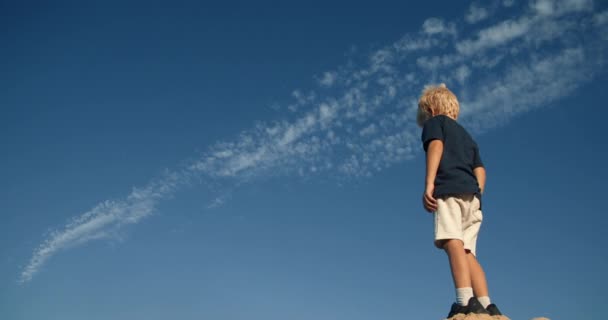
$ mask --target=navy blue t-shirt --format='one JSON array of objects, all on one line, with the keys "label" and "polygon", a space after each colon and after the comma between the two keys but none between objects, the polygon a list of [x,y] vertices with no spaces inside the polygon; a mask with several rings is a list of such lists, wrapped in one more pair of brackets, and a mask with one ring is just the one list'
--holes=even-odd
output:
[{"label": "navy blue t-shirt", "polygon": [[423,147],[426,152],[431,141],[436,140],[442,140],[444,147],[442,157],[439,166],[435,181],[435,185],[434,196],[438,196],[458,194],[480,194],[478,182],[472,170],[483,165],[480,156],[478,147],[476,143],[469,134],[459,123],[447,116],[443,115],[438,115],[426,121],[423,128],[422,135],[422,139]]}]

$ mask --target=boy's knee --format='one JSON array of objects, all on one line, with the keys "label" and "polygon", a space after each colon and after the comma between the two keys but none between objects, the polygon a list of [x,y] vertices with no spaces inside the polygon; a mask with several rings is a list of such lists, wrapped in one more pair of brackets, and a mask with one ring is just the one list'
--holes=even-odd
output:
[{"label": "boy's knee", "polygon": [[448,239],[444,240],[441,240],[440,245],[442,249],[446,250],[460,249],[464,250],[464,244],[462,240],[458,239]]}]

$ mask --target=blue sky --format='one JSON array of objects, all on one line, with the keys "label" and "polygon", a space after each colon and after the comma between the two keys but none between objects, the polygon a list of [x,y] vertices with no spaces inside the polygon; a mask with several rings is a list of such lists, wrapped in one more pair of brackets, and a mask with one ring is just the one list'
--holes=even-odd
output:
[{"label": "blue sky", "polygon": [[353,2],[200,2],[144,3],[106,2],[0,3],[0,133],[2,152],[0,171],[0,318],[5,319],[382,319],[439,319],[446,315],[454,296],[446,256],[432,245],[432,219],[421,206],[425,164],[415,120],[416,101],[425,84],[445,82],[461,101],[461,122],[478,141],[488,174],[478,255],[487,272],[492,299],[512,318],[599,319],[606,297],[608,257],[600,236],[608,226],[602,188],[607,180],[605,144],[608,8],[602,1],[576,0],[503,1],[408,4],[399,1]]}]

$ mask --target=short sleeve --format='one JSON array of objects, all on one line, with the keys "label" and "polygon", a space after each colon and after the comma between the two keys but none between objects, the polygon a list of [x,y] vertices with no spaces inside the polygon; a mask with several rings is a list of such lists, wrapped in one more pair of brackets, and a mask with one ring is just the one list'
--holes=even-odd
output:
[{"label": "short sleeve", "polygon": [[474,148],[474,153],[473,168],[482,167],[483,167],[483,163],[480,156],[479,149],[477,145],[475,145]]},{"label": "short sleeve", "polygon": [[422,135],[422,139],[423,147],[426,152],[431,141],[435,140],[439,140],[444,141],[443,124],[442,120],[440,116],[436,116],[426,121],[423,127]]}]

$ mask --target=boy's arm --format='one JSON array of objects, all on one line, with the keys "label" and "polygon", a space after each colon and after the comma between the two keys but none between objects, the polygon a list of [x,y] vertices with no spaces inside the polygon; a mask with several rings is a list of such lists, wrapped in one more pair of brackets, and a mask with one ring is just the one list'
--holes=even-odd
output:
[{"label": "boy's arm", "polygon": [[486,180],[486,172],[484,167],[482,166],[474,168],[473,172],[478,182],[481,194],[483,194],[485,188]]},{"label": "boy's arm", "polygon": [[425,192],[423,198],[423,202],[424,206],[427,211],[432,212],[436,211],[437,207],[436,199],[433,196],[434,188],[434,184],[437,172],[443,152],[443,141],[435,139],[431,141],[428,146],[427,152],[426,167],[426,183]]}]

